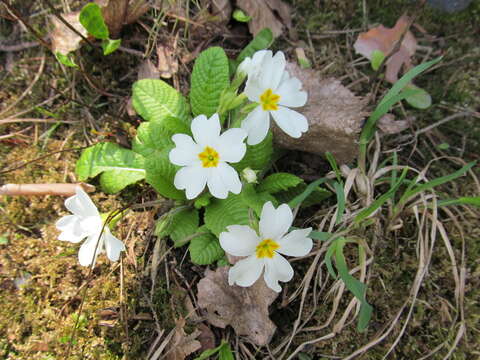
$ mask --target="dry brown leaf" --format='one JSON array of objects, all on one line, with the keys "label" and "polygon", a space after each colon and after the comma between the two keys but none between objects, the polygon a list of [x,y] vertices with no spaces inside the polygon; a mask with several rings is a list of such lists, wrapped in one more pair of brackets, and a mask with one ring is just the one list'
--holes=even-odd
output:
[{"label": "dry brown leaf", "polygon": [[316,154],[323,154],[329,150],[339,163],[347,163],[352,161],[356,158],[358,150],[358,138],[364,119],[368,114],[365,110],[366,100],[356,96],[335,78],[322,79],[315,70],[299,68],[296,64],[288,63],[287,70],[291,76],[297,77],[303,83],[303,88],[308,94],[308,104],[302,108],[295,109],[308,118],[309,126],[309,131],[303,134],[301,138],[297,139],[290,137],[276,126],[273,127],[275,142],[282,147],[293,150],[298,150]]},{"label": "dry brown leaf", "polygon": [[395,120],[395,116],[392,114],[386,114],[379,119],[377,123],[378,128],[385,134],[396,134],[401,132],[409,128],[410,124],[410,120]]},{"label": "dry brown leaf", "polygon": [[212,349],[215,348],[215,337],[212,331],[208,326],[203,323],[199,323],[198,327],[200,331],[200,336],[199,334],[198,339],[201,344],[201,350],[202,352],[208,349]]},{"label": "dry brown leaf", "polygon": [[416,52],[417,42],[412,33],[407,29],[411,20],[406,16],[401,16],[393,28],[387,28],[382,25],[371,29],[365,33],[361,33],[354,45],[355,51],[371,60],[371,55],[374,50],[381,50],[386,57],[393,51],[397,43],[405,32],[405,34],[400,47],[397,52],[392,55],[387,61],[386,66],[386,80],[392,83],[396,82],[398,78],[398,74],[403,64],[407,70],[411,67],[411,57]]},{"label": "dry brown leaf", "polygon": [[270,320],[269,315],[268,307],[276,298],[279,295],[266,286],[262,277],[253,286],[246,288],[240,287],[235,285],[231,287],[228,283],[228,267],[220,267],[216,271],[206,270],[206,276],[198,283],[198,304],[200,308],[206,309],[207,313],[207,319],[212,325],[223,328],[230,324],[238,335],[247,335],[251,341],[259,345],[265,345],[269,343],[276,329],[275,324]]},{"label": "dry brown leaf", "polygon": [[[54,27],[54,29],[50,34],[52,45],[52,50],[54,53],[58,52],[62,54],[67,54],[78,49],[82,40],[80,36],[70,29],[55,16],[50,17]],[[88,35],[87,30],[79,23],[79,11],[66,14],[62,14],[62,17],[74,28],[85,37]]]},{"label": "dry brown leaf", "polygon": [[94,0],[98,5],[102,7],[102,12],[105,22],[109,29],[110,37],[114,39],[118,37],[122,28],[124,25],[133,23],[147,11],[150,7],[146,0]]},{"label": "dry brown leaf", "polygon": [[171,340],[167,349],[166,360],[183,360],[189,355],[201,348],[201,343],[195,339],[200,335],[200,330],[196,330],[187,336],[184,330],[185,322],[185,318],[181,318],[177,321],[174,335],[172,340]]},{"label": "dry brown leaf", "polygon": [[160,77],[168,79],[172,77],[176,73],[178,72],[178,61],[175,55],[176,41],[173,46],[159,45],[157,47],[158,64],[157,66],[158,72],[159,70]]},{"label": "dry brown leaf", "polygon": [[288,29],[292,28],[291,17],[291,11],[290,6],[285,3],[281,0],[237,0],[236,2],[237,6],[253,18],[248,22],[249,32],[255,35],[264,28],[267,27],[271,29],[275,38],[282,34],[284,27]]},{"label": "dry brown leaf", "polygon": [[160,77],[160,73],[155,65],[148,59],[147,59],[141,63],[138,69],[138,75],[137,73],[138,80],[145,79],[159,79]]}]

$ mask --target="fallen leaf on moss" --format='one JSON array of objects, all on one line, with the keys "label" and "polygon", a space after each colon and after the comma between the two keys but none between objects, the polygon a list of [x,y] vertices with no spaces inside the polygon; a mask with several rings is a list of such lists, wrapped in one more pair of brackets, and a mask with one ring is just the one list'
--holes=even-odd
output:
[{"label": "fallen leaf on moss", "polygon": [[200,308],[206,309],[207,315],[207,319],[212,325],[223,328],[230,324],[238,335],[246,335],[254,343],[260,345],[265,345],[269,343],[276,329],[275,324],[270,320],[268,308],[278,295],[277,293],[267,287],[262,276],[253,286],[246,288],[240,287],[235,285],[231,287],[228,283],[228,267],[220,267],[216,271],[206,270],[206,276],[198,283],[198,304]]},{"label": "fallen leaf on moss", "polygon": [[176,322],[175,332],[172,339],[169,344],[166,355],[166,360],[183,360],[189,355],[201,348],[201,343],[195,339],[200,335],[200,331],[196,330],[190,334],[186,334],[184,329],[185,325],[185,318],[181,318]]},{"label": "fallen leaf on moss", "polygon": [[[58,52],[62,54],[67,54],[78,49],[82,40],[80,36],[70,29],[55,16],[50,17],[54,28],[50,35],[52,44],[52,49],[53,53]],[[79,12],[74,12],[61,15],[69,24],[85,37],[88,35],[87,30],[80,24],[79,17]]]},{"label": "fallen leaf on moss", "polygon": [[291,15],[291,11],[290,6],[280,0],[271,0],[267,1],[263,0],[237,0],[236,3],[238,7],[244,11],[247,15],[253,17],[248,23],[249,30],[254,36],[261,30],[267,27],[271,29],[275,37],[277,37],[282,34],[284,28],[288,29],[292,28]]},{"label": "fallen leaf on moss", "polygon": [[398,20],[393,28],[387,28],[382,25],[371,29],[365,33],[361,33],[354,45],[355,51],[369,59],[372,57],[372,53],[376,50],[381,51],[386,57],[393,51],[397,43],[405,32],[405,35],[399,48],[387,61],[386,66],[386,80],[392,83],[396,82],[398,78],[398,74],[403,64],[407,70],[411,67],[411,57],[416,52],[417,42],[413,34],[408,29],[410,19],[406,16],[401,16]]}]

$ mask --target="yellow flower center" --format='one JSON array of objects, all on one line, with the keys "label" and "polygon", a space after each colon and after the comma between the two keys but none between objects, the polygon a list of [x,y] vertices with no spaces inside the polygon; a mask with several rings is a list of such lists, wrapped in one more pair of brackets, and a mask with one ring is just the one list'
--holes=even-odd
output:
[{"label": "yellow flower center", "polygon": [[275,241],[271,239],[265,239],[257,245],[256,250],[256,254],[257,258],[263,258],[267,257],[272,259],[274,255],[274,251],[280,247],[280,245]]},{"label": "yellow flower center", "polygon": [[277,105],[280,99],[280,96],[272,92],[272,89],[268,88],[260,97],[260,102],[264,111],[274,110],[278,110],[278,105]]},{"label": "yellow flower center", "polygon": [[199,153],[198,156],[201,161],[202,161],[202,165],[204,168],[217,167],[219,162],[220,157],[217,151],[214,149],[208,146],[206,146],[203,152]]}]

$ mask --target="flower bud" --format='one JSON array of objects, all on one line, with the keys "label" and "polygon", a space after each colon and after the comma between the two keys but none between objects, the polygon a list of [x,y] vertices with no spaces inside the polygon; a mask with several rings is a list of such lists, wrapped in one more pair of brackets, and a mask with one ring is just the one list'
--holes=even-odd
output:
[{"label": "flower bud", "polygon": [[248,183],[257,183],[257,174],[256,176],[257,171],[251,169],[251,168],[248,167],[244,169],[241,174],[243,179]]}]

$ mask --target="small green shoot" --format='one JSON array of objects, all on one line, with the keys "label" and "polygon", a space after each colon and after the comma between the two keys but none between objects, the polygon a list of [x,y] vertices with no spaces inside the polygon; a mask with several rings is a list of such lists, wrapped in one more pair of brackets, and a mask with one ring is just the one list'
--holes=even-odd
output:
[{"label": "small green shoot", "polygon": [[250,21],[252,18],[252,17],[248,15],[243,11],[240,9],[235,9],[232,15],[233,18],[237,21],[246,23]]},{"label": "small green shoot", "polygon": [[377,49],[378,50],[374,50],[371,55],[371,61],[370,59],[372,69],[375,71],[376,71],[379,69],[383,62],[385,58],[385,54],[381,51]]}]

